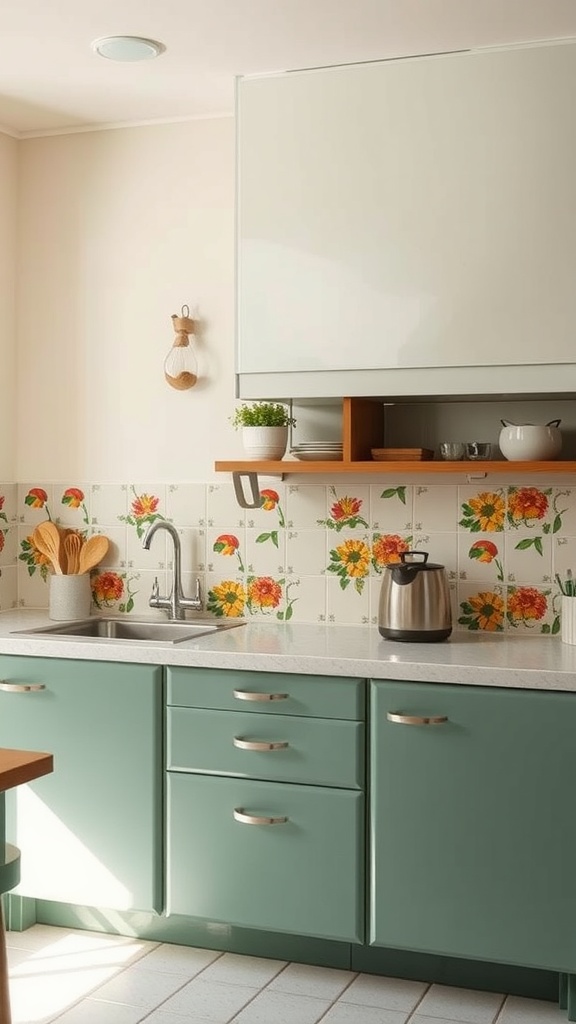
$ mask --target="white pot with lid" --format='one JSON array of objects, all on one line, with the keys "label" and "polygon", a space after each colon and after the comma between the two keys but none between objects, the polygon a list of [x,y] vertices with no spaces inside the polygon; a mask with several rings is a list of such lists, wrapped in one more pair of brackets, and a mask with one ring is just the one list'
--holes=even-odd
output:
[{"label": "white pot with lid", "polygon": [[556,459],[560,453],[562,445],[562,435],[559,429],[560,418],[543,425],[526,424],[522,425],[516,425],[506,420],[501,420],[502,426],[499,437],[499,447],[505,458],[511,461],[535,461]]}]

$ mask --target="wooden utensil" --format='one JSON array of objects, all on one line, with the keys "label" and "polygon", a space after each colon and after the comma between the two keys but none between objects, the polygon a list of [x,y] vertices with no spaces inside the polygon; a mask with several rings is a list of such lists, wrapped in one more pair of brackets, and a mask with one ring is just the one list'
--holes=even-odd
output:
[{"label": "wooden utensil", "polygon": [[59,530],[53,522],[50,521],[40,522],[36,528],[37,536],[40,537],[44,547],[43,553],[49,558],[53,566],[54,570],[57,574],[63,574],[63,570],[60,556],[61,550],[61,538]]},{"label": "wooden utensil", "polygon": [[79,568],[80,553],[83,543],[81,535],[71,532],[64,537],[63,545],[67,561],[67,568],[66,570],[68,574],[78,574]]},{"label": "wooden utensil", "polygon": [[105,556],[109,547],[109,542],[108,538],[102,535],[94,535],[87,540],[85,544],[81,547],[79,557],[79,573],[84,573],[88,572],[100,562]]}]

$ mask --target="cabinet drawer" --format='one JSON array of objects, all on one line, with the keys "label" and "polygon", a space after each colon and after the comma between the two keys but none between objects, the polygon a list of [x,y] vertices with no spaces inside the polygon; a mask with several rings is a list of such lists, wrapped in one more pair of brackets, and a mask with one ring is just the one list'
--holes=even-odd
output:
[{"label": "cabinet drawer", "polygon": [[[350,941],[363,941],[363,795],[358,792],[168,772],[168,862],[167,911],[240,926]],[[235,812],[246,816],[287,819],[274,824],[250,824],[235,818]]]},{"label": "cabinet drawer", "polygon": [[246,711],[279,715],[299,715],[321,718],[363,719],[365,710],[365,684],[363,679],[346,679],[339,676],[298,676],[286,673],[250,672],[232,672],[226,669],[171,669],[167,670],[169,705],[177,705],[187,708],[212,708],[224,711]]},{"label": "cabinet drawer", "polygon": [[364,725],[360,722],[306,718],[282,715],[266,715],[172,707],[168,709],[167,766],[170,770],[193,771],[348,788],[361,788],[364,776]]},{"label": "cabinet drawer", "polygon": [[167,669],[167,684],[168,704],[182,706],[314,717],[357,720],[363,720],[365,711],[365,680],[326,676],[306,676],[295,674],[171,667]]}]

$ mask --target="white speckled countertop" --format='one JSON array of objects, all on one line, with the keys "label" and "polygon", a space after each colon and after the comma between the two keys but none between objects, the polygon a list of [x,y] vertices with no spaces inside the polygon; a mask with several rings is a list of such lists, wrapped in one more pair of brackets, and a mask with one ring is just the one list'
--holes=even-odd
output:
[{"label": "white speckled countertop", "polygon": [[437,643],[399,643],[382,639],[375,626],[338,626],[251,623],[182,643],[167,644],[75,638],[58,639],[40,634],[34,637],[17,635],[13,632],[50,624],[45,612],[20,610],[0,612],[0,654],[66,658],[276,672],[435,682],[576,691],[576,647],[564,643],[557,637],[455,632],[448,641]]}]

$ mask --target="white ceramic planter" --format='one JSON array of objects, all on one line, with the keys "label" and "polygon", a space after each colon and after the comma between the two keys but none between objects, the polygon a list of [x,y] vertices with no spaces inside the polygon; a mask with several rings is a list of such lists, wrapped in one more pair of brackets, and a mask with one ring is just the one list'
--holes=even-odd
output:
[{"label": "white ceramic planter", "polygon": [[288,426],[258,426],[254,427],[242,427],[242,443],[248,459],[259,460],[277,460],[282,459],[286,451],[288,440]]}]

